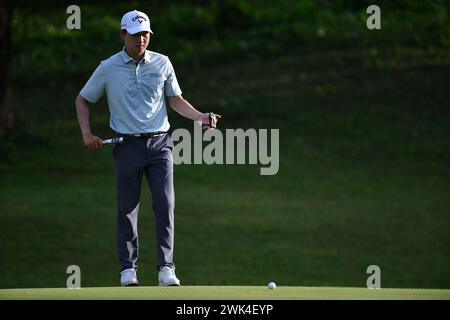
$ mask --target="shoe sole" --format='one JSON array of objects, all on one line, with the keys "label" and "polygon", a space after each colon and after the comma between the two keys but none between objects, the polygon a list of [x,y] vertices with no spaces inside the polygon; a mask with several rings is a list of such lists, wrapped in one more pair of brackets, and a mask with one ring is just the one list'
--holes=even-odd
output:
[{"label": "shoe sole", "polygon": [[121,284],[122,287],[139,286],[139,283],[137,282],[130,282],[132,283]]},{"label": "shoe sole", "polygon": [[180,283],[175,283],[167,284],[159,283],[159,286],[181,286]]}]

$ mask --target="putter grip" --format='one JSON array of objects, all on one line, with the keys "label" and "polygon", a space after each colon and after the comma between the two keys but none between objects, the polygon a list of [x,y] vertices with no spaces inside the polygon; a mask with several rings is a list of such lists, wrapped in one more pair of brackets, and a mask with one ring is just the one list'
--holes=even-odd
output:
[{"label": "putter grip", "polygon": [[124,139],[123,137],[114,137],[114,138],[103,140],[103,144],[106,145],[111,144],[115,144],[122,143]]}]

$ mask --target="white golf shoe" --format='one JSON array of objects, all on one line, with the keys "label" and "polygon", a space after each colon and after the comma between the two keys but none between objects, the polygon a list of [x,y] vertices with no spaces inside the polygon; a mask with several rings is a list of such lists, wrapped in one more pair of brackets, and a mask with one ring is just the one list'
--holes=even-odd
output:
[{"label": "white golf shoe", "polygon": [[158,276],[159,284],[159,286],[180,286],[180,280],[176,277],[174,269],[170,267],[166,266],[165,266],[160,269]]},{"label": "white golf shoe", "polygon": [[130,269],[126,269],[121,272],[120,274],[121,276],[120,281],[122,286],[138,286],[137,274],[136,273],[135,269],[131,268]]}]

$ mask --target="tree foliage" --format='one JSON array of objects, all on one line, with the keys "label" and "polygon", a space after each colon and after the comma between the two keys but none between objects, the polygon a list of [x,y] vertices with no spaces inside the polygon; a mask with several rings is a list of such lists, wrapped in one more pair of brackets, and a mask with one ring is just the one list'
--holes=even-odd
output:
[{"label": "tree foliage", "polygon": [[129,3],[122,2],[112,5],[106,1],[78,1],[82,14],[82,30],[68,30],[65,23],[68,16],[65,10],[70,3],[66,1],[41,1],[37,2],[17,1],[13,23],[14,75],[24,80],[32,71],[34,77],[41,75],[47,77],[51,75],[74,76],[92,72],[100,59],[105,58],[117,51],[122,45],[118,35],[118,27],[122,13],[135,8],[148,13],[155,33],[149,48],[169,55],[180,64],[215,63],[228,59],[263,58],[306,47],[322,49],[341,47],[386,47],[406,46],[433,50],[437,48],[448,49],[450,45],[450,26],[448,14],[448,3],[443,1],[378,1],[382,11],[382,30],[370,31],[366,27],[368,1],[288,0],[272,1],[228,0],[196,1],[137,1]]}]

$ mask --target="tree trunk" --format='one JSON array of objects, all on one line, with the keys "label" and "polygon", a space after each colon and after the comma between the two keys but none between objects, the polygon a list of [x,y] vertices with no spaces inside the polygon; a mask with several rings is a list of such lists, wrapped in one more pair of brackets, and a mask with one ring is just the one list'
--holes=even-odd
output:
[{"label": "tree trunk", "polygon": [[0,0],[0,132],[4,132],[13,127],[12,93],[11,84],[11,32],[12,10],[12,0]]}]

